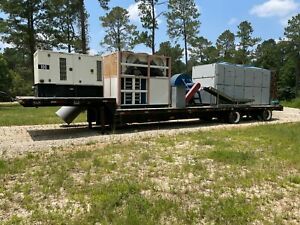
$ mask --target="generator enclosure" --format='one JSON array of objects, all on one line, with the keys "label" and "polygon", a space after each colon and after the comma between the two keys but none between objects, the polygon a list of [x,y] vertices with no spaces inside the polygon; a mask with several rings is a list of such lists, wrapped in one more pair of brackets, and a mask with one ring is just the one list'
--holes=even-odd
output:
[{"label": "generator enclosure", "polygon": [[127,51],[117,52],[103,56],[104,80],[104,97],[116,98],[117,105],[121,107],[133,107],[166,105],[170,105],[170,87],[171,65],[171,61],[169,57],[167,57],[156,55],[150,55],[143,53],[135,53]]},{"label": "generator enclosure", "polygon": [[[227,63],[216,63],[214,64],[202,65],[193,67],[192,74],[193,80],[201,83],[202,87],[213,87],[235,99],[250,99],[255,100],[248,104],[270,104],[271,71],[264,69],[259,68],[240,65],[231,64]],[[217,99],[213,96],[206,92],[202,90],[201,92],[202,98],[202,102],[208,104],[217,104]]]},{"label": "generator enclosure", "polygon": [[34,55],[34,76],[35,96],[38,97],[103,97],[103,75],[102,56],[92,56],[84,54],[65,53],[42,50],[37,50]]}]

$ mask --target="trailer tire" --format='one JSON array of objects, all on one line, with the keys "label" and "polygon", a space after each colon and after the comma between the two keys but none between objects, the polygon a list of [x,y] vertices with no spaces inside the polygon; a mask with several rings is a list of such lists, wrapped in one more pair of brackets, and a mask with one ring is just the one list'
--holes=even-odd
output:
[{"label": "trailer tire", "polygon": [[240,122],[241,118],[241,116],[239,112],[237,111],[231,111],[228,115],[228,122],[231,124],[238,124]]},{"label": "trailer tire", "polygon": [[258,116],[260,120],[265,121],[270,121],[272,118],[272,111],[268,109],[266,109],[262,111],[259,116]]}]

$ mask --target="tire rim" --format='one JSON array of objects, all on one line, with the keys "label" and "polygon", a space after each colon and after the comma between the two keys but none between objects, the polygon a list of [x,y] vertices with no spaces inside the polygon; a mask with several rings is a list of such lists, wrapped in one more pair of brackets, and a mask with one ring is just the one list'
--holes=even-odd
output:
[{"label": "tire rim", "polygon": [[234,120],[233,121],[234,123],[238,123],[240,120],[240,113],[238,112],[233,112]]},{"label": "tire rim", "polygon": [[269,110],[265,110],[264,114],[265,112],[265,120],[268,121],[270,120],[272,116],[272,112]]}]

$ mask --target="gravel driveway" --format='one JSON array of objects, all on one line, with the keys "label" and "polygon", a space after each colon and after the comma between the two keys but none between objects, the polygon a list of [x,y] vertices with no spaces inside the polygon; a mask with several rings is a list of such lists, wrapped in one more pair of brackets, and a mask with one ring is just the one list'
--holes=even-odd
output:
[{"label": "gravel driveway", "polygon": [[127,141],[144,137],[153,137],[159,135],[184,133],[185,132],[218,129],[226,129],[238,127],[245,127],[263,124],[273,124],[295,122],[300,122],[300,109],[284,108],[284,112],[273,112],[273,120],[269,122],[247,121],[241,123],[237,125],[210,123],[205,123],[194,120],[174,123],[174,122],[145,125],[142,126],[138,125],[122,128],[114,134],[102,135],[99,130],[89,130],[85,124],[77,124],[73,126],[53,125],[18,126],[6,127],[0,127],[0,157],[5,158],[11,158],[19,156],[29,152],[47,151],[64,146],[84,145],[93,142],[97,142],[105,144],[114,142]]}]

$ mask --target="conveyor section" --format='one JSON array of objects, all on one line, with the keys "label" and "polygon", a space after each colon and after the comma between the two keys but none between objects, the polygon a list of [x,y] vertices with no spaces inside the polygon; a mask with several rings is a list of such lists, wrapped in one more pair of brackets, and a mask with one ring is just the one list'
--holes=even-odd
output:
[{"label": "conveyor section", "polygon": [[225,103],[232,104],[242,104],[249,103],[255,101],[252,99],[237,99],[233,98],[222,92],[212,87],[205,87],[202,89],[214,96],[218,99]]},{"label": "conveyor section", "polygon": [[188,92],[185,97],[186,101],[186,103],[189,103],[194,97],[197,92],[198,94],[199,88],[200,90],[201,84],[198,82],[196,82],[188,91]]}]

